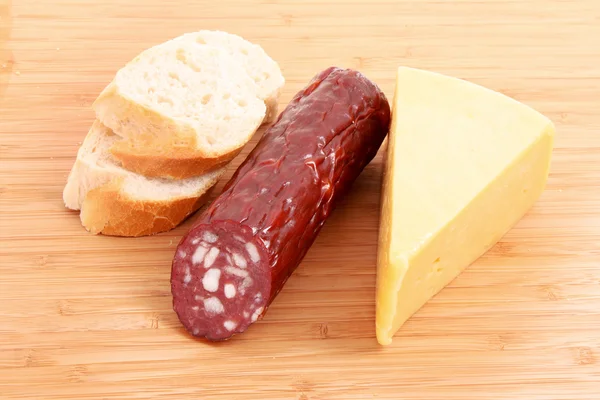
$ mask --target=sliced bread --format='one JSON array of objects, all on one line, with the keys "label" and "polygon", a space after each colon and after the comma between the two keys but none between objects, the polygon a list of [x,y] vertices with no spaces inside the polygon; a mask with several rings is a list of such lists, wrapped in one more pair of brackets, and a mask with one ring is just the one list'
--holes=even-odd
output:
[{"label": "sliced bread", "polygon": [[146,176],[180,179],[195,176],[224,166],[235,157],[252,137],[260,125],[276,115],[279,92],[284,81],[278,66],[260,47],[230,33],[209,31],[186,34],[146,50],[118,71],[114,79],[102,92],[93,104],[97,119],[123,138],[114,142],[110,150],[123,167]]},{"label": "sliced bread", "polygon": [[181,180],[170,180],[158,178],[148,178],[129,171],[119,166],[110,153],[110,148],[120,138],[98,121],[95,121],[78,151],[76,160],[63,192],[63,199],[67,208],[80,211],[80,216],[83,226],[92,233],[119,236],[142,236],[167,231],[175,227],[207,201],[207,195],[225,171],[224,168],[195,177]]},{"label": "sliced bread", "polygon": [[278,65],[264,50],[261,46],[250,42],[238,35],[222,31],[201,30],[197,32],[184,34],[172,40],[175,42],[189,43],[191,42],[204,43],[211,46],[216,46],[226,50],[229,55],[234,59],[236,63],[242,66],[255,83],[258,97],[265,102],[267,108],[264,123],[272,122],[278,114],[278,102],[281,90],[284,85],[285,80]]}]

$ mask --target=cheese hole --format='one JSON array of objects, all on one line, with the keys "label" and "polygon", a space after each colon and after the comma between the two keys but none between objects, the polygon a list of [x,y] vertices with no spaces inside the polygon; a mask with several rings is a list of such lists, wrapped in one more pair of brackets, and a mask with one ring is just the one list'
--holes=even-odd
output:
[{"label": "cheese hole", "polygon": [[[443,269],[442,267],[438,266],[437,266],[435,271],[437,272],[435,273],[441,273]],[[437,265],[440,261],[440,257],[439,257],[434,260],[434,265]]]}]

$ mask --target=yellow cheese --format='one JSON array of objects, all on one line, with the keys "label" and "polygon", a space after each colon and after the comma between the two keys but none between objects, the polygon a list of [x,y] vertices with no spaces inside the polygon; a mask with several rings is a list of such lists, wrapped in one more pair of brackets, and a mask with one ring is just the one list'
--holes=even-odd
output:
[{"label": "yellow cheese", "polygon": [[432,297],[448,284],[469,265],[493,246],[531,207],[543,191],[547,180],[554,137],[554,126],[549,119],[527,106],[499,93],[463,80],[413,68],[399,67],[392,111],[392,122],[386,155],[378,252],[376,314],[376,333],[379,344],[388,345],[401,326]]}]

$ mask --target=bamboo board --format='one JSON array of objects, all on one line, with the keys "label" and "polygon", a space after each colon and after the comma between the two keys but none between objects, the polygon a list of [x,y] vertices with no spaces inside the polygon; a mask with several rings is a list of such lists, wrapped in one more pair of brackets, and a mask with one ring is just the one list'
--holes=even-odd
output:
[{"label": "bamboo board", "polygon": [[[600,39],[600,5],[596,0],[578,1],[306,1],[12,0],[0,0],[0,396],[4,399],[286,399],[317,400],[350,399],[516,399],[591,400],[600,398]],[[389,348],[376,345],[374,329],[375,264],[382,154],[363,172],[350,195],[337,210],[264,319],[233,340],[216,345],[197,341],[185,334],[171,308],[169,276],[172,251],[191,221],[168,233],[137,239],[91,236],[81,226],[77,214],[64,209],[61,193],[78,147],[93,119],[90,104],[119,67],[145,48],[185,32],[200,29],[223,29],[260,43],[280,64],[287,81],[281,100],[281,108],[317,72],[331,65],[358,68],[392,96],[395,68],[401,64],[437,71],[467,79],[507,94],[538,109],[555,121],[558,133],[548,188],[527,216],[490,251],[424,307],[401,330]],[[231,167],[221,186],[252,147],[252,142]]]}]

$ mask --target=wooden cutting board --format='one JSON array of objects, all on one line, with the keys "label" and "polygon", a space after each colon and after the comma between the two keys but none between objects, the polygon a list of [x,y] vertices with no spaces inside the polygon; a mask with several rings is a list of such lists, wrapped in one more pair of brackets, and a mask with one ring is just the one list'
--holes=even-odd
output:
[{"label": "wooden cutting board", "polygon": [[[308,1],[12,0],[0,1],[0,399],[321,399],[512,399],[595,400],[600,398],[600,3],[596,1],[419,1]],[[145,48],[180,34],[200,29],[219,29],[237,33],[263,46],[280,64],[287,81],[281,100],[281,107],[315,74],[330,65],[357,68],[392,95],[396,66],[403,64],[458,76],[501,91],[540,110],[556,123],[558,133],[548,188],[532,210],[502,241],[418,312],[385,348],[376,344],[374,328],[375,267],[382,154],[364,171],[351,193],[328,222],[319,237],[266,316],[243,335],[225,343],[209,344],[189,338],[171,308],[169,277],[173,250],[191,221],[168,233],[135,239],[94,236],[83,230],[77,214],[64,209],[61,193],[79,145],[94,117],[89,105],[120,67]],[[251,143],[231,167],[221,187],[255,142]]]}]

